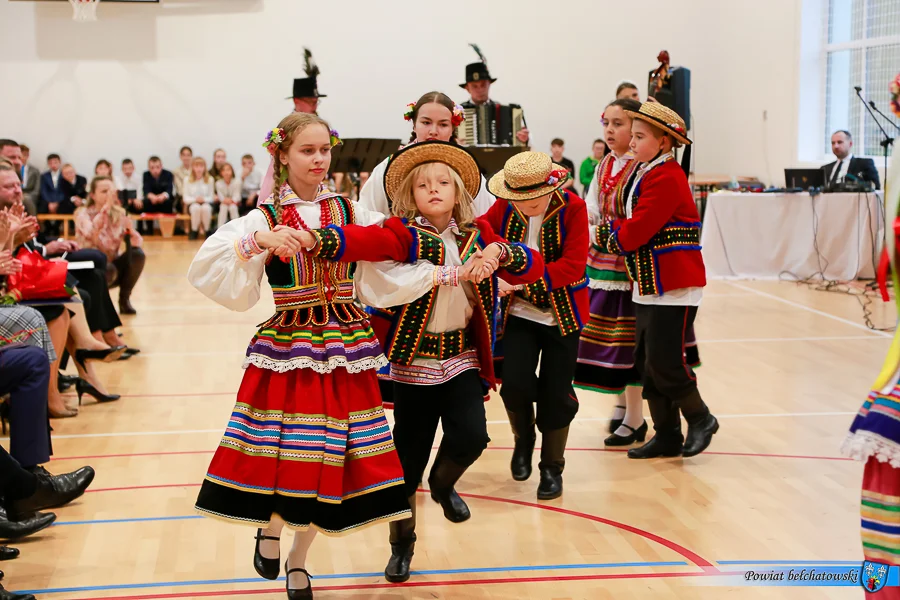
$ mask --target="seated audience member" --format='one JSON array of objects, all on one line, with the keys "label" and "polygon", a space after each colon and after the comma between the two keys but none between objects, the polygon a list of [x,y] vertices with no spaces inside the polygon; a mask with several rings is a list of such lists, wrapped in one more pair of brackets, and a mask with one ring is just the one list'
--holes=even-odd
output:
[{"label": "seated audience member", "polygon": [[135,213],[139,213],[143,212],[143,203],[142,182],[135,174],[135,169],[133,161],[126,157],[121,164],[121,174],[115,177],[115,182],[118,193],[120,204],[130,212]]},{"label": "seated audience member", "polygon": [[[126,211],[116,204],[116,191],[110,177],[100,176],[92,179],[88,200],[86,206],[77,210],[75,216],[77,242],[84,248],[93,248],[102,251],[107,259],[107,280],[112,287],[118,285],[120,289],[119,300],[119,310],[121,314],[137,314],[130,302],[132,291],[142,272],[145,262],[145,255],[142,249],[142,237],[134,230]],[[126,250],[121,252],[122,244],[126,244]]]},{"label": "seated audience member", "polygon": [[242,216],[256,207],[262,180],[262,173],[255,168],[255,160],[251,154],[245,154],[242,158],[242,204],[239,212]]},{"label": "seated audience member", "polygon": [[39,195],[40,173],[32,166],[27,164],[25,152],[17,142],[9,139],[0,139],[0,156],[8,160],[15,168],[21,182],[25,196],[23,200],[27,212],[32,215],[36,215]]},{"label": "seated audience member", "polygon": [[212,167],[209,170],[209,174],[216,180],[221,179],[221,167],[227,162],[227,158],[225,150],[220,148],[214,151]]},{"label": "seated audience member", "polygon": [[191,231],[188,238],[192,240],[197,239],[201,224],[207,237],[210,233],[212,210],[212,203],[214,199],[214,180],[207,170],[206,160],[201,157],[195,157],[192,162],[192,169],[191,173],[184,183],[184,202],[188,209],[191,216]]},{"label": "seated audience member", "polygon": [[178,203],[178,211],[183,205],[183,185],[184,181],[190,174],[191,164],[193,157],[192,149],[188,146],[183,146],[179,152],[181,163],[177,168],[173,170],[175,195]]},{"label": "seated audience member", "polygon": [[94,176],[99,176],[112,177],[112,166],[110,162],[104,159],[97,160],[95,167]]},{"label": "seated audience member", "polygon": [[563,185],[562,189],[574,189],[575,166],[571,160],[563,156],[565,148],[564,141],[560,138],[556,138],[551,141],[551,156],[554,163],[562,166],[569,172],[570,176],[567,182]]},{"label": "seated audience member", "polygon": [[626,98],[635,100],[640,102],[640,98],[638,89],[636,85],[629,81],[623,81],[618,85],[615,95],[616,99],[624,99]]},{"label": "seated audience member", "polygon": [[36,215],[40,197],[40,182],[41,174],[38,168],[32,165],[28,162],[30,158],[30,148],[26,145],[20,144],[23,166],[20,176],[24,195],[24,203],[27,211],[32,215]]},{"label": "seated audience member", "polygon": [[61,172],[62,176],[61,187],[63,198],[59,205],[57,213],[62,214],[73,214],[76,208],[83,206],[85,200],[87,196],[87,182],[85,177],[77,174],[75,168],[70,164],[65,164],[62,168]]},{"label": "seated audience member", "polygon": [[64,193],[61,185],[62,179],[60,170],[61,166],[61,161],[58,154],[51,154],[47,156],[48,171],[41,175],[40,192],[40,203],[38,209],[39,214],[56,214],[60,203],[64,200]]},{"label": "seated audience member", "polygon": [[592,155],[587,157],[582,163],[579,170],[579,180],[583,187],[584,194],[585,196],[595,175],[596,169],[600,161],[606,155],[608,148],[605,142],[601,139],[597,139],[593,141],[592,150]]},{"label": "seated audience member", "polygon": [[852,154],[853,142],[852,136],[849,131],[839,130],[832,135],[831,142],[832,151],[837,160],[825,165],[826,185],[830,187],[840,183],[857,181],[872,182],[876,190],[880,190],[880,181],[879,174],[873,160],[869,158],[856,157]]},{"label": "seated audience member", "polygon": [[239,218],[239,206],[241,202],[242,180],[235,178],[233,169],[230,163],[226,163],[221,166],[220,173],[222,178],[215,182],[216,198],[219,203],[219,211],[217,227],[220,227],[229,221]]},{"label": "seated audience member", "polygon": [[152,155],[148,162],[148,170],[143,174],[142,190],[144,195],[143,212],[150,213],[167,213],[171,214],[175,212],[174,197],[174,178],[171,172],[164,169],[160,158]]}]

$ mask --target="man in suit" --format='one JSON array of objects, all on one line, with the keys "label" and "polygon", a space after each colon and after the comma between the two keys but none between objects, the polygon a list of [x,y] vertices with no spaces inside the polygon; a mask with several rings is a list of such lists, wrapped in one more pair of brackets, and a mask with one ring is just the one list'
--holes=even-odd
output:
[{"label": "man in suit", "polygon": [[[36,209],[39,204],[40,192],[40,170],[29,163],[30,155],[30,150],[28,146],[20,144],[23,164],[20,177],[25,198],[25,205],[30,214],[36,215]],[[35,207],[32,213],[31,206]]]},{"label": "man in suit", "polygon": [[[156,156],[151,156],[148,162],[148,171],[144,172],[142,184],[144,198],[139,209],[136,203],[132,208],[132,212],[163,213],[174,213],[174,176],[170,171],[163,169],[161,159]],[[148,225],[152,232],[152,223],[138,222],[139,231],[142,225]]]},{"label": "man in suit", "polygon": [[47,156],[47,162],[49,170],[41,175],[40,188],[40,203],[38,207],[38,212],[42,214],[53,213],[57,213],[60,203],[66,200],[62,184],[61,167],[61,160],[59,155],[54,153]]},{"label": "man in suit", "polygon": [[826,174],[826,184],[830,187],[842,182],[859,180],[873,183],[876,190],[880,189],[880,181],[878,172],[872,159],[856,157],[852,155],[853,141],[850,131],[840,130],[832,134],[831,143],[833,153],[838,160],[828,164],[824,167]]},{"label": "man in suit", "polygon": [[[10,139],[0,139],[0,156],[10,161],[15,168],[20,180],[23,192],[26,192],[23,202],[27,212],[32,215],[37,215],[37,210],[36,193],[32,196],[28,195],[26,191],[26,177],[29,173],[28,168],[22,147],[16,142]],[[39,172],[37,175],[32,177],[31,182],[32,188],[36,189],[38,184]]]}]

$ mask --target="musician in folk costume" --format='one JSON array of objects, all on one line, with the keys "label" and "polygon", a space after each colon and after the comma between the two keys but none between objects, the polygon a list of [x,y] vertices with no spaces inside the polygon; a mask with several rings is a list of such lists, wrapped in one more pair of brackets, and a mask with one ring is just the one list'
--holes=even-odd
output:
[{"label": "musician in folk costume", "polygon": [[[636,160],[642,163],[625,201],[625,218],[604,221],[592,230],[593,243],[610,255],[623,256],[633,286],[632,299],[635,311],[635,364],[641,375],[644,396],[648,401],[656,435],[646,444],[628,451],[628,458],[642,459],[682,455],[686,457],[697,455],[708,447],[719,426],[701,397],[695,375],[685,358],[685,338],[695,319],[706,282],[705,268],[700,250],[700,220],[686,174],[690,159],[690,140],[683,120],[674,111],[657,103],[646,102],[637,111],[624,109],[633,122],[631,148]],[[675,148],[686,145],[682,168],[675,161]],[[688,424],[687,437],[683,436],[679,412],[683,413]]]},{"label": "musician in folk costume", "polygon": [[561,189],[569,175],[565,168],[554,163],[546,153],[520,152],[508,160],[501,172],[490,179],[489,188],[498,200],[484,217],[501,237],[513,243],[523,243],[541,253],[545,266],[543,277],[530,285],[519,286],[504,299],[497,337],[502,339],[495,348],[497,372],[502,368],[500,394],[506,408],[515,439],[511,468],[513,478],[519,482],[528,479],[532,472],[532,455],[536,441],[535,424],[542,434],[538,499],[553,499],[563,494],[562,475],[565,464],[564,453],[570,424],[578,409],[578,401],[572,383],[576,366],[579,335],[590,311],[585,266],[589,245],[587,210],[584,201],[572,192]]},{"label": "musician in folk costume", "polygon": [[[492,105],[499,104],[490,99],[490,86],[498,80],[492,77],[489,71],[486,59],[476,44],[470,44],[478,55],[480,60],[467,65],[465,72],[465,82],[459,85],[470,94],[470,100],[463,103],[462,108],[473,108],[484,105]],[[528,128],[524,126],[514,133],[516,137],[522,144],[528,144],[530,136]]]},{"label": "musician in folk costume", "polygon": [[[380,341],[385,345],[392,317],[391,308],[404,303],[402,299],[404,291],[397,281],[426,283],[431,281],[434,266],[425,260],[419,263],[398,265],[392,262],[376,263],[363,262],[357,266],[356,292],[361,301],[370,307],[368,312],[374,329]],[[443,93],[433,91],[422,95],[417,102],[407,105],[404,118],[413,124],[409,144],[433,140],[456,143],[457,127],[464,121],[463,109]],[[380,212],[387,217],[391,216],[392,204],[385,191],[384,178],[388,166],[393,157],[389,157],[375,167],[359,193],[359,204],[367,210]],[[482,176],[481,184],[475,197],[473,206],[476,217],[481,217],[496,200],[486,189],[486,182]],[[379,371],[379,385],[383,401],[388,408],[393,405],[393,385],[388,367]],[[367,282],[378,282],[380,288],[394,288],[398,293],[393,295],[374,294]]]}]

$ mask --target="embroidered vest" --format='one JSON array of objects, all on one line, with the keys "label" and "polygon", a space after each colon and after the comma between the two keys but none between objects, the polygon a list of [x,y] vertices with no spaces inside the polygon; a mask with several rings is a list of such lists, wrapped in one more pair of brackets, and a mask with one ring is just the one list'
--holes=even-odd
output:
[{"label": "embroidered vest", "polygon": [[[418,356],[435,357],[441,356],[447,358],[446,353],[431,347],[434,336],[426,335],[426,328],[432,313],[438,289],[433,288],[414,302],[392,309],[394,313],[394,320],[388,336],[389,341],[386,355],[390,362],[402,365],[409,365]],[[408,227],[413,236],[408,262],[414,263],[422,259],[436,265],[444,265],[446,260],[444,241],[433,231],[413,223]],[[497,295],[496,278],[491,277],[473,286],[480,311],[476,310],[473,315],[473,320],[479,315],[486,320],[485,325],[490,332],[492,345],[495,338],[494,321],[492,317]],[[463,264],[479,248],[484,248],[484,243],[476,230],[457,237],[457,244]],[[445,341],[459,347],[460,353],[464,350],[464,342],[453,343],[457,337],[449,336]]]},{"label": "embroidered vest", "polygon": [[[626,203],[640,163],[633,159],[629,161],[619,174],[615,187],[606,194],[603,194],[603,187],[606,182],[606,174],[615,161],[615,155],[609,154],[600,162],[598,170],[597,181],[599,193],[599,208],[601,218],[605,221],[609,221],[626,218]],[[587,266],[587,275],[591,280],[606,282],[606,289],[619,289],[626,290],[630,289],[630,282],[624,257],[610,254],[606,250],[592,243],[588,253]]]},{"label": "embroidered vest", "polygon": [[[546,277],[542,277],[535,282],[527,285],[517,295],[540,309],[553,309],[562,335],[566,335],[579,330],[570,290],[578,289],[587,285],[586,277],[568,286],[552,290],[548,290]],[[543,220],[540,235],[540,251],[545,264],[556,261],[562,258],[564,240],[564,229],[563,220],[568,201],[568,193],[557,191],[552,196]],[[510,209],[505,222],[502,236],[509,242],[527,243],[528,218],[517,209],[514,203],[510,203]],[[507,315],[510,303],[508,296],[503,299],[503,315]]]}]

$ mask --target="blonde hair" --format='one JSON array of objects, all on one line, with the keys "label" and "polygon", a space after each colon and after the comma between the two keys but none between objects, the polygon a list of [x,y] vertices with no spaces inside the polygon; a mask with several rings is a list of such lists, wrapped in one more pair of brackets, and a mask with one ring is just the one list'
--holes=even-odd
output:
[{"label": "blonde hair", "polygon": [[204,158],[199,156],[193,158],[191,162],[191,168],[189,178],[189,182],[195,182],[197,181],[194,170],[194,166],[198,164],[202,164],[204,169],[203,178],[203,182],[208,183],[212,180],[212,178],[207,168],[207,164]]},{"label": "blonde hair", "polygon": [[459,174],[446,163],[431,162],[416,166],[403,180],[394,195],[392,210],[394,216],[411,220],[420,215],[415,202],[414,187],[419,179],[433,176],[438,168],[442,167],[446,168],[455,187],[455,204],[453,210],[453,218],[461,231],[473,231],[475,228],[473,224],[475,217],[473,198],[466,189]]},{"label": "blonde hair", "polygon": [[[85,204],[88,208],[95,204],[93,197],[99,184],[104,181],[108,181],[113,185],[113,189],[115,189],[115,183],[112,177],[108,176],[96,176],[91,179],[89,190],[89,194]],[[126,210],[117,204],[113,203],[110,209],[110,219],[112,223],[116,223],[119,217],[126,214]]]},{"label": "blonde hair", "polygon": [[326,121],[314,114],[294,112],[282,119],[278,126],[283,132],[284,140],[275,147],[273,158],[273,201],[276,214],[276,222],[280,224],[282,216],[282,209],[279,190],[281,186],[287,178],[288,172],[287,166],[281,163],[281,157],[287,153],[296,136],[310,126],[319,125],[325,127],[326,131],[331,131],[330,127]]}]

